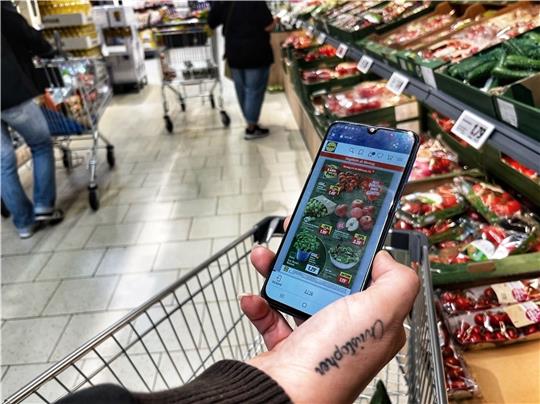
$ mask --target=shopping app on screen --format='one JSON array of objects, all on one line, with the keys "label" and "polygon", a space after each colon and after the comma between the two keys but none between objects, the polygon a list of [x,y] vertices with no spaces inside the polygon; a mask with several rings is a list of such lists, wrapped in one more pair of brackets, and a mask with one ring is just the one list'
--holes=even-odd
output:
[{"label": "shopping app on screen", "polygon": [[380,234],[384,226],[414,142],[412,135],[390,131],[378,132],[374,135],[358,132],[366,129],[348,125],[331,128],[303,195],[277,258],[266,289],[267,295],[272,299],[311,315],[339,298],[360,290],[365,283],[371,261],[379,240],[371,234]]}]

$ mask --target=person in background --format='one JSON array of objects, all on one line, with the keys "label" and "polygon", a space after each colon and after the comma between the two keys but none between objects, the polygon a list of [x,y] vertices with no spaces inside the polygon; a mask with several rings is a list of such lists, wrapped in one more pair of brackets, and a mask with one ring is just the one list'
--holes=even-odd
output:
[{"label": "person in background", "polygon": [[[41,225],[59,223],[64,216],[62,211],[54,208],[56,196],[54,155],[52,140],[46,119],[38,105],[34,102],[34,98],[42,92],[37,87],[36,73],[32,60],[33,56],[47,57],[54,53],[53,49],[40,33],[29,25],[10,1],[1,1],[1,171],[1,198],[13,217],[13,221],[21,238],[30,238]],[[28,198],[20,182],[15,152],[8,129],[8,125],[20,134],[30,148],[33,159],[33,177],[34,205]]]},{"label": "person in background", "polygon": [[[304,322],[297,320],[298,327],[293,331],[283,316],[258,295],[240,295],[240,305],[242,310],[262,335],[268,350],[245,362],[223,360],[216,363],[192,381],[181,387],[154,393],[132,393],[119,386],[111,385],[102,385],[79,391],[60,400],[57,404],[169,404],[194,403],[352,403],[378,373],[396,354],[404,344],[406,339],[403,323],[411,309],[420,286],[419,278],[413,270],[396,262],[387,252],[382,251],[376,255],[373,266],[371,285],[365,290],[342,298],[329,305]],[[251,260],[258,272],[265,277],[269,275],[275,255],[265,247],[257,246],[251,252]]]},{"label": "person in background", "polygon": [[208,24],[213,29],[221,25],[225,41],[225,58],[231,70],[238,100],[244,117],[247,123],[244,136],[246,140],[255,139],[269,135],[269,129],[259,126],[259,118],[269,77],[270,65],[274,62],[270,39],[270,33],[275,29],[275,21],[265,1],[245,1],[239,2],[217,1],[211,3],[211,7],[208,17]]}]

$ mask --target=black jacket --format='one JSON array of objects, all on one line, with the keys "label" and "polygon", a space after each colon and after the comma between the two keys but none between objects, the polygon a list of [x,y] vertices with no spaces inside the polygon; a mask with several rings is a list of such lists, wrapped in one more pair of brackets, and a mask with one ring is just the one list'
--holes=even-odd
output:
[{"label": "black jacket", "polygon": [[20,104],[40,94],[44,87],[43,77],[33,66],[32,57],[37,56],[45,57],[53,55],[53,48],[43,37],[41,33],[30,26],[26,21],[17,11],[10,1],[1,1],[1,110],[7,109]]},{"label": "black jacket", "polygon": [[274,60],[270,40],[270,34],[264,30],[274,21],[272,15],[264,1],[217,1],[211,2],[211,8],[208,17],[208,24],[213,29],[223,24],[223,33],[225,37],[225,56],[231,68],[257,68],[271,65]]}]

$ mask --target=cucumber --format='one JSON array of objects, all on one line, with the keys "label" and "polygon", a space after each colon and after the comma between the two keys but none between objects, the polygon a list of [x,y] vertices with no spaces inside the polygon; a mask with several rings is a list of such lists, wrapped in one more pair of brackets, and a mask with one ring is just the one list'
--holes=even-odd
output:
[{"label": "cucumber", "polygon": [[473,82],[487,79],[489,77],[492,70],[497,64],[497,61],[488,61],[468,72],[465,79],[469,82]]},{"label": "cucumber", "polygon": [[468,72],[483,64],[485,61],[481,59],[473,58],[471,60],[467,60],[463,62],[453,65],[448,68],[448,72],[451,76],[462,79],[465,79]]},{"label": "cucumber", "polygon": [[534,73],[534,72],[522,70],[511,70],[507,68],[503,67],[495,67],[492,71],[492,75],[497,78],[506,79],[516,80],[528,77]]},{"label": "cucumber", "polygon": [[540,70],[540,60],[533,59],[518,55],[511,54],[507,56],[504,65],[509,66],[517,67],[525,69]]},{"label": "cucumber", "polygon": [[540,33],[538,32],[527,32],[523,37],[527,39],[531,40],[537,43],[537,45],[540,45]]}]

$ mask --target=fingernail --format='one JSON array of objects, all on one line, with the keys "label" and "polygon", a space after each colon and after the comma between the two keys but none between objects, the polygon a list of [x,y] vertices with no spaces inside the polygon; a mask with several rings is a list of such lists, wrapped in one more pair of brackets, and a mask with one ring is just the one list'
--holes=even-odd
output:
[{"label": "fingernail", "polygon": [[242,292],[237,295],[237,299],[240,301],[243,297],[253,296],[252,295],[251,293]]}]

